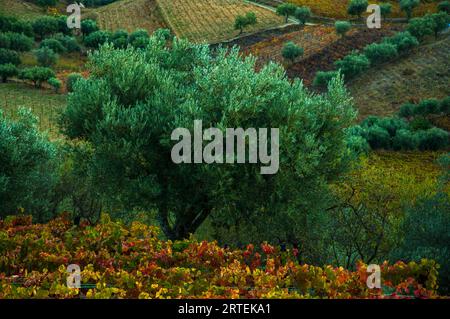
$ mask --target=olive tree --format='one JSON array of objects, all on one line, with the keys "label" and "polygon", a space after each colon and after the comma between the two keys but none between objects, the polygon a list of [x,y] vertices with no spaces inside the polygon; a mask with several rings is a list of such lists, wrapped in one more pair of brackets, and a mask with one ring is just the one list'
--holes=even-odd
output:
[{"label": "olive tree", "polygon": [[[282,236],[298,237],[308,230],[308,215],[323,206],[328,195],[327,183],[337,177],[347,164],[347,151],[344,141],[344,128],[350,125],[355,116],[351,100],[340,78],[332,79],[327,94],[319,95],[308,92],[299,80],[289,81],[282,66],[271,63],[256,72],[254,57],[243,58],[236,49],[228,50],[221,48],[213,53],[206,45],[193,44],[176,38],[169,41],[159,33],[149,37],[149,45],[143,49],[116,49],[108,43],[90,55],[89,78],[77,81],[61,119],[61,127],[68,138],[83,142],[90,151],[87,173],[96,184],[96,188],[132,209],[157,212],[159,224],[167,237],[173,239],[185,238],[192,233],[210,216],[226,216],[230,222],[259,220],[260,232],[287,225]],[[172,140],[174,129],[184,128],[193,133],[195,120],[201,120],[204,128],[216,128],[223,133],[228,128],[260,128],[279,128],[279,168],[277,174],[261,174],[261,163],[235,163],[236,156],[231,158],[234,164],[174,163],[171,154],[177,142]],[[186,151],[186,156],[190,159],[194,152]],[[210,145],[203,141],[201,146]]]}]

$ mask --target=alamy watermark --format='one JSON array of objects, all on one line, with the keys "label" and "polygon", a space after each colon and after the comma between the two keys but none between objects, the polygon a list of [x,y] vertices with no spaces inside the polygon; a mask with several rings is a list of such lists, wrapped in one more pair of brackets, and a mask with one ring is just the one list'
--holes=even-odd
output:
[{"label": "alamy watermark", "polygon": [[370,29],[380,29],[381,27],[381,9],[379,5],[375,4],[370,4],[367,8],[366,12],[371,13],[373,13],[369,15],[367,19],[367,27]]},{"label": "alamy watermark", "polygon": [[[276,174],[279,169],[279,128],[270,128],[270,155],[268,151],[269,137],[267,128],[249,128],[245,130],[242,128],[225,128],[225,137],[223,132],[218,128],[211,128],[203,129],[201,120],[194,120],[194,126],[193,139],[190,131],[186,128],[176,128],[171,135],[171,141],[180,141],[173,146],[171,153],[172,161],[177,164],[203,163],[210,164],[214,163],[219,164],[234,164],[235,162],[239,164],[248,162],[253,164],[260,163],[267,166],[261,167],[261,174]],[[211,141],[206,145],[203,149],[203,141]],[[248,145],[248,154],[246,151],[246,145]],[[226,145],[224,150],[224,140]]]},{"label": "alamy watermark", "polygon": [[367,287],[370,289],[381,288],[381,269],[379,265],[374,264],[370,264],[367,268],[367,272],[370,273],[366,281]]},{"label": "alamy watermark", "polygon": [[67,27],[70,29],[80,29],[81,27],[81,8],[85,8],[83,4],[81,3],[73,3],[68,6],[66,11],[68,12],[66,13],[72,13],[68,17],[66,21]]},{"label": "alamy watermark", "polygon": [[66,282],[68,288],[78,289],[81,288],[81,269],[79,265],[75,264],[70,264],[67,268],[67,272],[68,274]]}]

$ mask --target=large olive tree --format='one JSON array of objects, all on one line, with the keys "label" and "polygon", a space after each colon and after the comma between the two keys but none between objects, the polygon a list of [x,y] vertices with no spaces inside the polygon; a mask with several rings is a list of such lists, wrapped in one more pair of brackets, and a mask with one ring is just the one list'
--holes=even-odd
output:
[{"label": "large olive tree", "polygon": [[[118,49],[105,45],[91,55],[89,64],[90,78],[77,81],[62,120],[62,127],[69,138],[83,141],[90,151],[90,167],[86,170],[104,193],[132,208],[156,212],[163,231],[171,239],[184,238],[195,231],[211,215],[226,215],[231,222],[257,216],[266,229],[272,224],[282,223],[287,225],[284,236],[293,236],[306,227],[308,213],[324,205],[327,182],[335,178],[346,164],[346,152],[343,129],[349,125],[354,117],[351,101],[339,77],[331,82],[328,93],[321,95],[309,93],[298,79],[290,83],[282,66],[271,63],[256,73],[254,58],[242,58],[237,50],[211,52],[207,45],[198,45],[174,38],[170,42],[162,31],[149,38],[149,45],[144,49]],[[171,158],[172,147],[178,142],[170,139],[175,128],[186,128],[193,133],[194,120],[203,120],[203,128],[215,127],[224,130],[228,128],[279,128],[279,170],[275,175],[261,175],[261,164],[175,164]]]}]

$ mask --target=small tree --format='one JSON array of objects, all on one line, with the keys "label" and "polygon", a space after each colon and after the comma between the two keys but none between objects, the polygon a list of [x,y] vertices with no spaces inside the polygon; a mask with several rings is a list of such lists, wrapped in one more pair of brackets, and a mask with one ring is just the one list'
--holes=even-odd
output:
[{"label": "small tree", "polygon": [[40,44],[40,48],[44,48],[45,47],[49,48],[55,52],[56,53],[64,53],[66,52],[66,48],[63,46],[61,42],[56,39],[44,39]]},{"label": "small tree", "polygon": [[285,43],[282,50],[282,54],[283,58],[287,59],[291,61],[291,63],[293,63],[297,57],[302,56],[304,53],[304,49],[298,46],[294,43],[290,41],[290,42]]},{"label": "small tree", "polygon": [[425,19],[431,19],[433,22],[433,30],[436,38],[438,37],[439,33],[447,28],[450,21],[449,16],[446,12],[440,12],[425,17]]},{"label": "small tree", "polygon": [[423,40],[426,37],[434,34],[435,32],[435,22],[430,18],[425,17],[423,18],[415,18],[411,19],[408,25],[407,30],[408,32],[414,36],[419,40]]},{"label": "small tree", "polygon": [[49,79],[48,80],[48,84],[54,88],[55,92],[56,94],[61,87],[61,83],[62,84],[60,80],[54,77],[53,77]]},{"label": "small tree", "polygon": [[89,19],[83,19],[81,22],[81,30],[84,36],[86,36],[90,34],[99,30],[96,21]]},{"label": "small tree", "polygon": [[44,38],[45,36],[53,34],[58,33],[59,27],[59,23],[57,18],[52,17],[48,16],[44,16],[35,20],[32,24],[33,29],[34,33],[40,37],[40,38]]},{"label": "small tree", "polygon": [[5,35],[9,37],[9,48],[12,50],[22,52],[29,51],[33,48],[34,41],[32,38],[20,33],[11,32],[5,33],[7,34]]},{"label": "small tree", "polygon": [[339,75],[340,74],[336,71],[318,71],[314,79],[313,84],[315,87],[326,88],[331,80]]},{"label": "small tree", "polygon": [[368,5],[368,1],[366,0],[351,0],[347,10],[348,14],[356,16],[358,16],[358,17],[360,20],[362,15],[367,9]]},{"label": "small tree", "polygon": [[385,19],[391,14],[392,10],[392,5],[389,3],[381,3],[380,6],[380,10],[381,16]]},{"label": "small tree", "polygon": [[449,14],[450,14],[450,1],[443,1],[438,4],[438,10],[441,11],[445,12]]},{"label": "small tree", "polygon": [[88,47],[96,49],[107,42],[109,42],[111,38],[111,36],[110,32],[99,30],[101,31],[96,31],[90,34],[84,38],[84,44]]},{"label": "small tree", "polygon": [[368,58],[372,65],[383,63],[389,61],[393,59],[398,55],[397,48],[394,44],[384,43],[374,43],[367,45],[364,49],[364,55]]},{"label": "small tree", "polygon": [[52,69],[46,67],[42,67],[37,66],[33,67],[24,69],[19,73],[19,77],[23,79],[32,81],[35,87],[41,87],[42,83],[49,80],[51,78],[55,77],[55,74]]},{"label": "small tree", "polygon": [[280,5],[279,5],[276,10],[277,14],[285,17],[285,20],[286,24],[289,20],[289,17],[295,15],[296,11],[298,7],[296,5],[289,3],[284,3]]},{"label": "small tree", "polygon": [[370,62],[365,55],[354,52],[354,53],[350,54],[346,56],[341,60],[336,61],[335,64],[336,68],[341,70],[341,72],[345,77],[346,81],[347,80],[359,74],[365,70],[370,67]]},{"label": "small tree", "polygon": [[351,23],[347,21],[336,21],[335,23],[335,27],[336,33],[340,35],[342,37],[344,37],[346,34],[351,28]]},{"label": "small tree", "polygon": [[305,6],[304,6],[296,9],[295,14],[294,14],[297,19],[298,21],[299,19],[299,23],[303,25],[310,19],[312,14],[310,8]]},{"label": "small tree", "polygon": [[6,64],[10,63],[15,65],[19,65],[21,62],[19,54],[15,51],[10,50],[8,49],[0,48],[0,64]]},{"label": "small tree", "polygon": [[410,20],[412,16],[413,9],[417,7],[420,3],[420,0],[401,0],[400,3],[400,9],[406,13],[408,21],[409,20]]},{"label": "small tree", "polygon": [[7,64],[0,64],[0,76],[2,80],[3,83],[7,82],[7,79],[11,77],[19,75],[18,74],[18,70],[16,66],[13,64],[9,63]]},{"label": "small tree", "polygon": [[397,32],[394,36],[383,39],[385,43],[389,43],[395,45],[397,48],[398,52],[402,52],[407,51],[419,45],[417,38],[412,35],[407,31],[403,32]]},{"label": "small tree", "polygon": [[236,17],[235,24],[234,26],[235,30],[240,30],[240,33],[238,34],[242,34],[245,27],[252,25],[254,25],[257,23],[257,19],[255,13],[251,12],[249,12],[244,16],[242,16],[240,15]]},{"label": "small tree", "polygon": [[57,61],[59,57],[53,50],[47,47],[43,47],[41,48],[33,51],[40,66],[49,67],[55,64]]}]

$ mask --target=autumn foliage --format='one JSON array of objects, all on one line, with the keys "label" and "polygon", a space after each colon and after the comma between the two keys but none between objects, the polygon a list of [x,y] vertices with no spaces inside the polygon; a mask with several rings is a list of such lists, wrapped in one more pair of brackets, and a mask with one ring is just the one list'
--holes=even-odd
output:
[{"label": "autumn foliage", "polygon": [[[434,261],[423,260],[419,263],[408,263],[398,262],[392,265],[385,263],[381,265],[382,289],[369,289],[366,284],[367,276],[367,265],[358,263],[356,272],[330,266],[319,267],[299,263],[298,249],[283,249],[266,244],[256,247],[250,244],[244,249],[239,250],[220,247],[216,242],[198,242],[193,239],[172,242],[159,239],[159,228],[135,222],[128,226],[110,220],[107,215],[103,215],[100,222],[94,226],[83,223],[75,225],[64,215],[45,224],[32,224],[30,217],[20,216],[0,221],[0,298],[432,298],[436,297],[436,283],[437,267]],[[69,264],[78,264],[81,269],[81,289],[68,288],[66,284],[67,274],[66,269]]]}]

